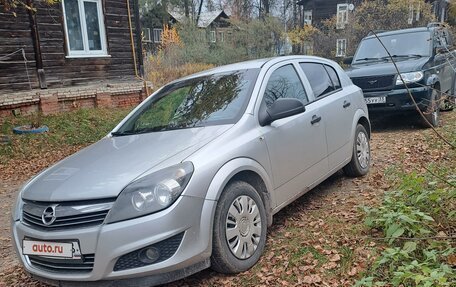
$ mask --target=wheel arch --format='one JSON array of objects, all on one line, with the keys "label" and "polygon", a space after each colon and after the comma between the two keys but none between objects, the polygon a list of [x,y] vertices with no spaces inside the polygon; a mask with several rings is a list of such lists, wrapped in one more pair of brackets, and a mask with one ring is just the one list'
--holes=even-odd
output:
[{"label": "wheel arch", "polygon": [[440,85],[440,81],[439,77],[435,74],[434,74],[429,77],[428,78],[426,81],[426,85],[431,86]]},{"label": "wheel arch", "polygon": [[365,127],[369,137],[370,139],[371,133],[371,126],[370,122],[368,118],[368,114],[363,110],[362,109],[358,109],[355,113],[354,118],[353,116],[353,121],[351,133],[351,137],[350,146],[354,145],[353,144],[354,139],[357,125],[361,124]]},{"label": "wheel arch", "polygon": [[371,126],[369,121],[366,116],[361,116],[358,120],[358,122],[356,123],[363,125],[366,130],[368,134],[369,140],[371,137]]},{"label": "wheel arch", "polygon": [[253,186],[258,192],[263,201],[267,216],[268,227],[272,224],[272,210],[273,204],[272,189],[272,184],[266,171],[258,162],[250,158],[237,158],[228,162],[220,168],[212,180],[205,199],[218,201],[226,186],[231,182],[238,180],[246,182]]}]

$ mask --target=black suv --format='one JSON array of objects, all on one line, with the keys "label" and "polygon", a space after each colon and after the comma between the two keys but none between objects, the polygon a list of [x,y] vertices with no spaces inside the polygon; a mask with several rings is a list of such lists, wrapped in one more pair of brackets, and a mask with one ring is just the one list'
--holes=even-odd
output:
[{"label": "black suv", "polygon": [[[447,28],[440,24],[429,24],[428,27],[415,28],[376,33],[392,56],[402,76],[419,107],[433,126],[438,126],[441,109],[452,109],[455,101],[455,82],[456,54],[452,49],[452,38]],[[344,63],[351,64],[347,72],[354,84],[358,86],[363,90],[366,102],[371,113],[414,110],[415,107],[389,56],[375,35],[369,35],[360,42],[354,57],[345,58]]]}]

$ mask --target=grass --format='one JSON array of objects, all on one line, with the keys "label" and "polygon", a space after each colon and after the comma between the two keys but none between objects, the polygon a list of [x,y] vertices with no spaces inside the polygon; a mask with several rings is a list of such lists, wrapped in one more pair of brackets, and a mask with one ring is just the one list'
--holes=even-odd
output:
[{"label": "grass", "polygon": [[[378,236],[384,237],[383,248],[377,248],[378,258],[354,286],[443,286],[456,286],[456,272],[454,258],[456,258],[456,242],[453,237],[456,224],[456,187],[456,152],[436,136],[430,129],[423,133],[421,141],[416,144],[420,146],[419,154],[414,153],[414,157],[425,156],[413,170],[404,171],[399,164],[386,170],[386,177],[394,187],[383,196],[383,200],[379,206],[366,208],[366,226],[381,232]],[[448,142],[456,143],[456,127],[455,114],[451,113],[445,126],[437,129]]]},{"label": "grass", "polygon": [[84,146],[95,142],[103,137],[123,119],[132,108],[116,108],[106,109],[93,108],[89,109],[81,109],[55,115],[43,116],[41,120],[41,124],[47,125],[51,131],[41,134],[19,135],[13,134],[12,130],[14,126],[26,125],[36,120],[36,116],[31,115],[29,116],[9,117],[3,120],[0,126],[0,133],[9,136],[12,141],[8,144],[0,144],[0,164],[5,164],[12,159],[26,159],[41,152],[57,150],[69,146]]}]

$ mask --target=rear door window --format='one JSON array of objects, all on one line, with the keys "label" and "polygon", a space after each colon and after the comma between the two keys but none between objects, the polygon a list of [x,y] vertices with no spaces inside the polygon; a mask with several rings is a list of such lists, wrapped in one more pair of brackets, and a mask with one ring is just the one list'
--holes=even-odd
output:
[{"label": "rear door window", "polygon": [[336,71],[331,67],[327,65],[324,65],[324,67],[326,70],[332,82],[333,86],[335,90],[341,89],[341,86],[339,78]]},{"label": "rear door window", "polygon": [[304,72],[310,84],[315,96],[317,99],[326,95],[336,90],[330,77],[324,66],[324,65],[316,63],[300,63],[300,66]]}]

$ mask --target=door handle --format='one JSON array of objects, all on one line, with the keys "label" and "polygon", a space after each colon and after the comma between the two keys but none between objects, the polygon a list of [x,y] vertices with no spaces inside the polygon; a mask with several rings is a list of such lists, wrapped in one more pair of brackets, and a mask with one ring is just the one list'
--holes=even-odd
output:
[{"label": "door handle", "polygon": [[343,107],[344,108],[346,108],[350,106],[351,104],[351,102],[345,101],[344,100]]},{"label": "door handle", "polygon": [[317,123],[321,121],[321,116],[313,115],[312,118],[311,123],[313,126],[316,122]]}]

